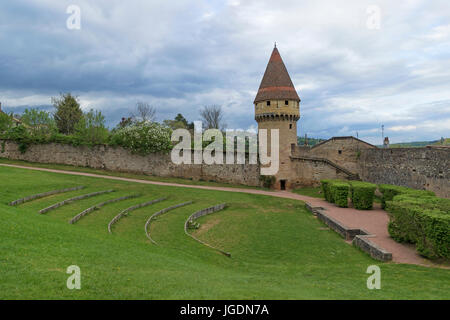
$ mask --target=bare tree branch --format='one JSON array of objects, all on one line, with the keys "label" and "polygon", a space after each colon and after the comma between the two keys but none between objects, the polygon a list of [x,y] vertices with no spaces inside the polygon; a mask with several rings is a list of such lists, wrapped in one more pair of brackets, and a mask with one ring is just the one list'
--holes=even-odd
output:
[{"label": "bare tree branch", "polygon": [[140,121],[145,122],[154,122],[156,118],[156,109],[152,106],[147,103],[143,102],[137,102],[135,112],[132,112],[131,115],[133,121],[138,122]]},{"label": "bare tree branch", "polygon": [[202,119],[203,125],[205,129],[215,129],[224,130],[226,126],[226,125],[223,121],[223,112],[221,107],[216,105],[213,105],[209,106],[204,106],[204,108],[200,111],[200,115]]}]

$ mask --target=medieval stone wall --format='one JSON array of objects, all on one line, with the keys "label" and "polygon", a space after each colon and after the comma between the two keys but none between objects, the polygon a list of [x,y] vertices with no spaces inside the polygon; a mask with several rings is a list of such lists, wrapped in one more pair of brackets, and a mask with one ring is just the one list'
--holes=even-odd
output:
[{"label": "medieval stone wall", "polygon": [[417,189],[424,189],[434,191],[438,196],[443,197],[450,198],[450,148],[428,147],[422,148],[397,148],[375,149],[365,149],[361,151],[360,162],[362,180],[377,183],[384,183],[410,187]]},{"label": "medieval stone wall", "polygon": [[33,162],[59,164],[63,164],[115,171],[128,172],[159,176],[164,177],[178,177],[198,180],[213,181],[254,186],[260,186],[259,175],[259,165],[255,164],[240,164],[224,165],[216,164],[212,165],[198,164],[185,164],[177,165],[172,162],[169,154],[152,154],[144,156],[132,154],[127,150],[121,147],[99,146],[92,147],[82,146],[75,146],[53,143],[47,144],[31,145],[24,154],[20,152],[16,143],[12,141],[4,141],[4,146],[0,151],[0,157],[16,160],[24,160]]},{"label": "medieval stone wall", "polygon": [[333,138],[318,144],[313,147],[305,147],[303,146],[297,147],[293,155],[295,156],[321,158],[327,159],[355,174],[361,174],[361,168],[359,162],[361,151],[367,149],[377,149],[376,147],[354,137],[333,137]]}]

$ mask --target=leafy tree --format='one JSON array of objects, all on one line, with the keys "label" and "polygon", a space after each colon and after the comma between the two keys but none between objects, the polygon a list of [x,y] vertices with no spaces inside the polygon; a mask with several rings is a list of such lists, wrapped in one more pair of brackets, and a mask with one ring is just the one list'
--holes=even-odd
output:
[{"label": "leafy tree", "polygon": [[191,122],[190,124],[182,114],[178,113],[174,120],[164,120],[163,123],[166,126],[174,130],[181,128],[191,130],[195,129],[194,128],[194,124]]},{"label": "leafy tree", "polygon": [[56,125],[54,120],[49,112],[43,110],[39,110],[34,108],[26,109],[21,116],[21,121],[26,125],[27,125],[30,132],[32,136],[42,136],[50,134],[56,131]]},{"label": "leafy tree", "polygon": [[127,127],[133,124],[133,120],[132,117],[122,117],[121,121],[120,122],[116,127],[115,130]]},{"label": "leafy tree", "polygon": [[81,142],[93,145],[98,144],[102,144],[106,142],[108,137],[108,130],[105,126],[105,119],[101,112],[96,110],[91,109],[90,111],[82,115],[80,121],[76,124],[75,129],[75,135]]},{"label": "leafy tree", "polygon": [[12,114],[7,114],[3,112],[0,112],[0,133],[3,133],[13,126],[14,123],[12,119]]},{"label": "leafy tree", "polygon": [[81,109],[77,98],[73,96],[69,93],[64,93],[66,94],[61,94],[59,98],[52,97],[52,103],[56,109],[54,116],[55,121],[58,129],[60,133],[67,134],[72,134],[74,131],[76,125],[82,117],[83,113]]}]

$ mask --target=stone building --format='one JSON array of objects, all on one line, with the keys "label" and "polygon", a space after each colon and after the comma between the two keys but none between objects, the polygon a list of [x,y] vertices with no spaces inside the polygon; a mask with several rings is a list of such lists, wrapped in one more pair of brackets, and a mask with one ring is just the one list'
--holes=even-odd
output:
[{"label": "stone building", "polygon": [[300,118],[300,98],[297,93],[284,63],[276,46],[272,52],[254,102],[255,112],[255,119],[258,124],[258,129],[268,129],[268,147],[270,151],[270,129],[279,129],[279,169],[276,175],[275,188],[283,190],[306,185],[317,185],[321,179],[329,178],[352,179],[358,179],[360,174],[359,157],[362,149],[372,148],[376,147],[354,137],[334,137],[313,147],[297,145],[297,122]]}]

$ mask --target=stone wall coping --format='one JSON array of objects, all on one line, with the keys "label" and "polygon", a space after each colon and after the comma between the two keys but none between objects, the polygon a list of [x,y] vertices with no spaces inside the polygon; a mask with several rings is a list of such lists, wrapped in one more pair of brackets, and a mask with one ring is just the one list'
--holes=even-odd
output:
[{"label": "stone wall coping", "polygon": [[117,198],[105,201],[86,209],[75,216],[69,221],[69,224],[73,224],[79,220],[84,216],[93,211],[99,209],[103,206],[107,204],[121,201],[133,198],[136,198],[142,195],[138,194],[134,194],[136,195],[130,195]]},{"label": "stone wall coping", "polygon": [[167,197],[163,197],[165,198],[161,198],[153,200],[139,204],[135,205],[124,210],[123,210],[118,214],[110,221],[108,225],[108,229],[109,233],[112,233],[112,225],[118,222],[122,217],[126,215],[130,212],[137,209],[156,203],[160,202],[167,199]]},{"label": "stone wall coping", "polygon": [[305,207],[311,212],[317,216],[317,218],[329,226],[333,230],[338,233],[347,240],[352,240],[353,245],[360,248],[367,253],[373,258],[377,260],[384,261],[388,261],[392,260],[392,254],[369,240],[368,238],[374,237],[377,235],[371,234],[364,229],[350,228],[348,227],[326,214],[326,209],[319,207],[313,207],[310,203],[305,202]]},{"label": "stone wall coping", "polygon": [[109,190],[99,191],[82,195],[67,199],[52,205],[39,211],[40,214],[43,214],[51,210],[58,208],[62,206],[78,200],[80,200],[88,198],[107,193],[110,193],[116,191],[111,189],[112,190]]},{"label": "stone wall coping", "polygon": [[84,186],[78,186],[76,187],[55,190],[54,190],[42,193],[32,195],[19,199],[13,201],[8,204],[8,205],[12,206],[20,204],[37,199],[56,194],[80,190],[86,187]]},{"label": "stone wall coping", "polygon": [[192,238],[198,242],[206,246],[223,254],[228,257],[231,257],[231,254],[213,246],[206,243],[197,238],[188,232],[188,224],[198,218],[221,210],[225,208],[226,207],[226,203],[222,203],[211,207],[200,210],[194,213],[190,216],[188,218],[185,222],[184,228],[185,232],[185,234]]},{"label": "stone wall coping", "polygon": [[188,205],[193,203],[193,201],[189,201],[165,208],[155,213],[151,216],[150,217],[145,224],[144,228],[147,237],[152,243],[157,244],[157,242],[152,239],[149,228],[151,221],[158,216],[169,211],[183,206]]}]

